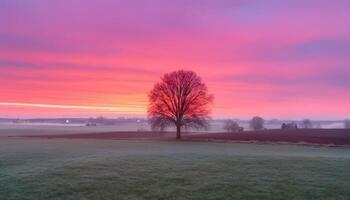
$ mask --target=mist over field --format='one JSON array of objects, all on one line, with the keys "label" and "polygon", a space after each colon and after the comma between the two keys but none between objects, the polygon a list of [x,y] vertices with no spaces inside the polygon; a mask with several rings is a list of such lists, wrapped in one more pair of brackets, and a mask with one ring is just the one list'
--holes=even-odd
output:
[{"label": "mist over field", "polygon": [[[125,118],[121,119],[105,118],[106,121],[110,120],[113,122],[109,124],[97,124],[97,126],[86,126],[89,122],[89,118],[62,118],[54,119],[50,118],[32,119],[4,119],[0,119],[0,134],[5,135],[6,130],[18,130],[18,132],[14,131],[11,134],[19,135],[22,129],[23,134],[27,134],[25,130],[29,129],[40,130],[38,133],[48,131],[56,131],[64,133],[93,132],[124,131],[151,131],[150,123],[144,118]],[[225,121],[228,119],[217,119],[215,120],[211,120],[208,129],[188,129],[187,132],[225,132],[224,127]],[[318,128],[344,128],[344,124],[343,120],[325,120],[317,121],[317,120],[312,123],[317,124]],[[295,122],[301,125],[301,120],[280,120],[274,119],[272,120],[266,120],[265,124],[265,128],[270,129],[280,129],[283,122]],[[237,119],[236,121],[246,130],[250,130],[249,124],[249,120],[243,120]],[[174,128],[169,127],[166,131],[174,131]]]},{"label": "mist over field", "polygon": [[[10,119],[0,122],[0,136],[10,136],[33,135],[37,135],[44,134],[42,135],[57,134],[95,133],[112,132],[121,132],[128,131],[132,132],[143,131],[151,131],[151,128],[149,124],[146,119],[141,119],[117,120],[116,124],[111,125],[107,125],[87,126],[86,123],[79,122],[75,123],[65,123],[65,118],[60,119],[61,122],[44,122],[48,120],[51,121],[50,119],[41,119],[40,122],[27,122],[17,123],[19,122],[13,123]],[[194,134],[209,132],[226,132],[223,127],[224,127],[225,120],[212,120],[207,130],[203,129],[201,130],[191,129],[185,130],[188,132]],[[337,121],[319,121],[320,128],[344,128],[343,122]],[[273,120],[273,122],[268,122],[265,124],[265,128],[270,129],[280,129],[282,121]],[[249,120],[240,120],[240,125],[246,130],[250,130],[249,124]],[[173,128],[169,128],[165,130],[170,132],[176,130]]]}]

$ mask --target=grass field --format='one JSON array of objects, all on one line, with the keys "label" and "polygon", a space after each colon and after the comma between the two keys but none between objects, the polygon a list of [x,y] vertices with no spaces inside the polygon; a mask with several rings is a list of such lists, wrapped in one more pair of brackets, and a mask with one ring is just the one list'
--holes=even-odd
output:
[{"label": "grass field", "polygon": [[31,199],[35,200],[46,199],[173,199],[316,199],[350,199],[350,149],[285,145],[232,144],[193,142],[128,141],[109,140],[29,139],[16,139],[0,138],[0,200],[21,199]]}]

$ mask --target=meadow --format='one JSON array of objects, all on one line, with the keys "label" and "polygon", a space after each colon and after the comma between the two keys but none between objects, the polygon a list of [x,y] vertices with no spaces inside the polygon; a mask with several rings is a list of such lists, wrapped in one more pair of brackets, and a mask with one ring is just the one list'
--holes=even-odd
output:
[{"label": "meadow", "polygon": [[138,141],[116,140],[68,139],[17,138],[0,137],[0,200],[20,200],[63,199],[67,200],[84,199],[227,199],[345,199],[350,199],[350,148],[338,148],[269,144],[238,144],[195,142]]}]

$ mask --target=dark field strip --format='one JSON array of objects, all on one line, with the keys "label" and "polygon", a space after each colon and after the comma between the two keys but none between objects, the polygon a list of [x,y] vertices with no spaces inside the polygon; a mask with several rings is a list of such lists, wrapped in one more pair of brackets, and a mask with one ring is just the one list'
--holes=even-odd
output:
[{"label": "dark field strip", "polygon": [[198,140],[202,141],[204,140],[211,141],[215,140],[234,141],[247,141],[270,142],[277,142],[300,143],[305,143],[327,145],[350,145],[350,129],[308,129],[282,130],[276,129],[274,130],[249,131],[241,133],[212,133],[196,135],[189,135],[184,137],[184,139],[193,141]]},{"label": "dark field strip", "polygon": [[[182,140],[185,141],[211,141],[216,142],[220,141],[222,142],[239,141],[247,142],[251,141],[258,142],[275,142],[298,143],[308,144],[331,145],[336,145],[346,146],[350,145],[350,129],[294,129],[286,130],[275,129],[271,130],[249,131],[238,133],[217,133],[195,134],[184,134]],[[107,133],[90,133],[76,134],[54,135],[37,135],[25,136],[23,137],[36,138],[44,138],[53,139],[57,138],[74,139],[120,139],[143,140],[155,140],[174,141],[174,134],[169,133],[165,134],[148,132],[109,132]]]}]

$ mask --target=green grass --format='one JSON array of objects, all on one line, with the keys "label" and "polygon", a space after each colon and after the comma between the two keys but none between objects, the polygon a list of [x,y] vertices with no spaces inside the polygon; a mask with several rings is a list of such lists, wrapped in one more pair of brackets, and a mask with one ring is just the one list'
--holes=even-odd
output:
[{"label": "green grass", "polygon": [[209,199],[321,199],[350,199],[350,149],[285,145],[225,144],[212,143],[115,141],[89,140],[0,139],[0,200],[18,199],[22,200],[59,199],[69,200],[84,199],[194,199],[200,200]]}]

